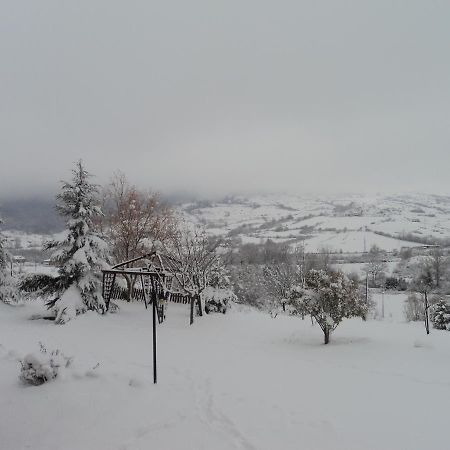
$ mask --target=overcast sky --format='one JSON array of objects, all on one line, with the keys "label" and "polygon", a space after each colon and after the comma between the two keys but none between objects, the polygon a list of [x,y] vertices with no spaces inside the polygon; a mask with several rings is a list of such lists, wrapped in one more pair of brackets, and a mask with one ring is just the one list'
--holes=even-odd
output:
[{"label": "overcast sky", "polygon": [[184,0],[174,1],[52,0],[0,0],[0,195],[54,193],[59,179],[68,177],[72,162],[81,158],[102,183],[117,169],[123,170],[134,183],[168,192],[199,192],[206,195],[243,191],[417,191],[450,193],[450,1],[342,1]]}]

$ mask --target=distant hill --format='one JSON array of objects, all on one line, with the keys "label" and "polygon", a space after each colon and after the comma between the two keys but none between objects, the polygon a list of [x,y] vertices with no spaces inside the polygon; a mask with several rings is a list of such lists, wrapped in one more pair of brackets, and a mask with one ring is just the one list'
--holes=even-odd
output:
[{"label": "distant hill", "polygon": [[55,204],[53,199],[13,199],[9,200],[0,200],[0,216],[3,221],[2,228],[6,230],[16,230],[28,233],[49,234],[60,231],[64,228],[64,223],[55,210]]},{"label": "distant hill", "polygon": [[[229,238],[236,242],[249,243],[261,243],[268,239],[293,245],[304,245],[307,251],[313,252],[325,249],[336,252],[367,252],[373,244],[387,251],[398,250],[403,247],[409,247],[432,244],[450,245],[450,197],[424,194],[366,195],[323,195],[317,196],[278,194],[244,196],[229,196],[220,200],[196,200],[177,198],[170,199],[180,214],[189,222],[204,226],[210,234]],[[3,230],[16,230],[26,234],[47,235],[59,232],[64,228],[64,223],[54,210],[54,199],[0,200],[0,216],[4,219]]]},{"label": "distant hill", "polygon": [[316,252],[325,249],[336,252],[365,252],[375,245],[387,251],[399,250],[403,246],[408,247],[433,244],[450,245],[450,197],[424,194],[368,195],[332,195],[310,196],[279,194],[267,194],[269,195],[239,196],[228,197],[220,201],[200,201],[182,204],[179,209],[187,221],[205,226],[210,234],[237,239],[244,243],[262,243],[268,239],[293,245],[304,245],[307,251]]}]

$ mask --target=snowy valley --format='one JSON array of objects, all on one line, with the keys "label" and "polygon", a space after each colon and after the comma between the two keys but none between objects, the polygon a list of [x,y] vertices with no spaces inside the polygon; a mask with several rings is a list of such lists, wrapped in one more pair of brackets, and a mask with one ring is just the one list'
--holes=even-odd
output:
[{"label": "snowy valley", "polygon": [[[330,344],[324,346],[322,332],[316,320],[283,312],[270,290],[254,305],[236,286],[237,297],[227,305],[226,314],[204,314],[189,326],[190,304],[167,303],[165,321],[157,326],[158,384],[152,383],[152,314],[141,301],[115,300],[119,311],[101,316],[92,310],[73,318],[63,326],[42,318],[45,299],[28,294],[14,306],[0,303],[0,432],[2,449],[64,450],[215,449],[235,449],[382,450],[442,448],[446,421],[446,399],[450,398],[450,332],[434,329],[427,336],[422,321],[408,321],[404,310],[410,294],[402,289],[386,289],[382,282],[371,285],[368,291],[371,306],[367,317],[346,319],[332,334]],[[268,195],[177,205],[177,212],[194,228],[202,226],[211,237],[220,237],[239,253],[245,244],[267,245],[267,240],[295,250],[299,245],[306,256],[330,254],[330,269],[352,274],[363,285],[373,247],[383,260],[384,276],[394,279],[408,264],[427,257],[430,242],[439,242],[444,253],[450,233],[450,198],[434,196],[346,196],[321,198]],[[36,273],[57,276],[59,267],[44,261],[43,242],[50,238],[61,238],[65,233],[49,236],[6,230],[4,234],[8,251],[37,257],[34,261],[14,260],[13,271],[20,279]],[[58,375],[41,385],[29,386],[19,379],[20,368],[29,362],[30,367],[39,364]],[[256,279],[244,278],[251,289]],[[277,264],[269,261],[267,268]]]},{"label": "snowy valley", "polygon": [[1,1],[0,20],[0,450],[450,450],[447,432],[450,397],[450,62],[450,1],[232,1],[83,1]]}]

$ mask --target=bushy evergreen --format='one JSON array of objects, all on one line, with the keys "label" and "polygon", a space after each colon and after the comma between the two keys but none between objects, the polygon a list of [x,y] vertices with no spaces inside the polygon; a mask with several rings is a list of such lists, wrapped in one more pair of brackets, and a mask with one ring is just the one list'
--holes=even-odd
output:
[{"label": "bushy evergreen", "polygon": [[[10,271],[9,264],[10,256],[5,248],[5,239],[0,230],[0,301],[8,304],[12,304],[17,303],[18,299],[18,292],[16,286],[16,282]],[[2,222],[0,219],[0,226]]]},{"label": "bushy evergreen", "polygon": [[61,192],[57,197],[57,204],[56,208],[60,215],[66,219],[67,227],[66,231],[62,233],[60,238],[47,242],[45,248],[52,251],[51,259],[59,267],[58,276],[54,279],[37,276],[25,282],[29,285],[35,284],[44,294],[54,297],[48,303],[49,308],[54,312],[56,323],[64,323],[75,315],[88,310],[93,310],[99,312],[105,312],[105,305],[101,295],[101,269],[107,267],[108,253],[107,244],[95,230],[94,221],[103,213],[97,202],[97,186],[89,181],[91,176],[84,168],[82,162],[78,161],[73,171],[73,176],[71,182],[63,182]]},{"label": "bushy evergreen", "polygon": [[450,306],[445,299],[440,299],[434,306],[433,310],[432,319],[433,327],[437,329],[446,330],[450,330]]}]

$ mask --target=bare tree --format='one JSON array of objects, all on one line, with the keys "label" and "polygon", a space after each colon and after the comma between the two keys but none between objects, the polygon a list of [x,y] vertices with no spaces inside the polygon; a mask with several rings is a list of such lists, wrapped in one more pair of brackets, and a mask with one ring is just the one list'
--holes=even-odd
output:
[{"label": "bare tree", "polygon": [[430,255],[428,258],[428,261],[433,273],[435,286],[439,289],[441,287],[441,283],[444,272],[448,264],[446,259],[441,248],[440,247],[436,247],[431,250]]},{"label": "bare tree", "polygon": [[430,333],[429,324],[429,304],[428,297],[433,287],[433,282],[434,284],[432,269],[429,263],[429,261],[425,261],[425,263],[421,264],[417,267],[417,272],[414,278],[412,285],[413,290],[422,294],[424,302],[424,316],[425,328],[428,335]]},{"label": "bare tree", "polygon": [[377,245],[373,245],[370,250],[368,254],[369,258],[369,262],[365,265],[364,270],[367,274],[371,276],[373,286],[377,287],[377,282],[380,276],[384,275],[384,274],[387,269],[387,264],[383,260],[383,254],[381,250]]},{"label": "bare tree", "polygon": [[199,314],[202,315],[202,308],[201,295],[203,291],[208,285],[215,272],[220,261],[220,257],[217,251],[222,242],[207,235],[204,229],[190,229],[185,223],[177,232],[172,235],[165,248],[168,253],[171,257],[169,260],[170,268],[174,275],[176,280],[183,291],[192,297],[193,300],[191,310],[191,323],[193,319],[193,303],[197,302],[199,309]]},{"label": "bare tree", "polygon": [[286,309],[286,304],[288,301],[291,290],[295,287],[302,284],[302,277],[301,268],[295,265],[285,262],[287,263],[275,264],[264,267],[263,273],[264,277],[264,283],[267,293],[280,302],[284,312]]},{"label": "bare tree", "polygon": [[304,262],[303,266],[304,274],[311,270],[322,270],[326,272],[331,270],[331,252],[329,248],[325,247],[321,247],[318,252],[314,253],[308,253],[304,255]]},{"label": "bare tree", "polygon": [[420,297],[414,292],[410,293],[404,303],[404,313],[406,321],[420,321],[424,320],[424,303]]},{"label": "bare tree", "polygon": [[[116,263],[133,259],[154,250],[157,244],[165,242],[174,234],[176,221],[173,211],[170,206],[163,202],[159,194],[154,192],[139,190],[128,182],[124,174],[116,173],[104,192],[104,206],[105,216],[99,226],[106,236],[111,246],[113,259]],[[126,276],[128,300],[132,299],[135,280],[131,276]]]}]

